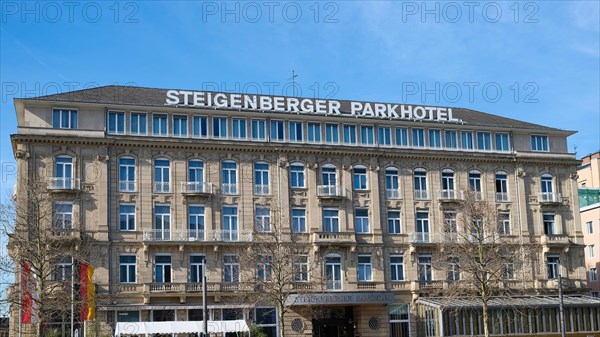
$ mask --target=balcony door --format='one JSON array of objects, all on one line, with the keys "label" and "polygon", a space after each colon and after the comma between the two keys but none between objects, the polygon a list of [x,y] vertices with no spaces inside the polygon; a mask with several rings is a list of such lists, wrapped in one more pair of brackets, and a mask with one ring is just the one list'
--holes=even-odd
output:
[{"label": "balcony door", "polygon": [[72,188],[73,168],[72,158],[68,156],[56,156],[55,170],[56,186],[61,189],[68,189]]},{"label": "balcony door", "polygon": [[171,255],[155,255],[155,283],[168,283],[172,282],[172,274]]}]

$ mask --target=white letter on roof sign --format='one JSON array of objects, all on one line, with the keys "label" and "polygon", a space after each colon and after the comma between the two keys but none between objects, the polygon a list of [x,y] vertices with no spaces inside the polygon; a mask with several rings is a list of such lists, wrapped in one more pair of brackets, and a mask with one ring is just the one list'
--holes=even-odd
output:
[{"label": "white letter on roof sign", "polygon": [[197,91],[193,93],[193,105],[196,106],[203,106],[204,104],[204,93],[202,92],[197,92]]},{"label": "white letter on roof sign", "polygon": [[425,108],[427,111],[429,115],[429,120],[433,120],[433,114],[435,110],[436,112],[436,108],[432,107],[425,107]]},{"label": "white letter on roof sign", "polygon": [[333,100],[329,101],[328,100],[329,106],[329,113],[338,115],[340,114],[339,107],[340,109],[340,105],[339,101]]},{"label": "white letter on roof sign", "polygon": [[279,111],[285,111],[284,100],[284,98],[282,97],[275,97],[273,98],[274,106],[274,110]]},{"label": "white letter on roof sign", "polygon": [[398,105],[387,104],[387,117],[392,118],[397,118],[399,117],[396,111]]},{"label": "white letter on roof sign", "polygon": [[375,106],[375,116],[378,117],[386,117],[386,108],[385,104],[376,103]]},{"label": "white letter on roof sign", "polygon": [[231,94],[230,97],[230,105],[232,108],[236,108],[240,109],[241,107],[241,95],[239,94]]},{"label": "white letter on roof sign", "polygon": [[455,122],[460,122],[461,120],[457,118],[453,118],[452,111],[452,109],[450,108],[448,108],[448,121]]},{"label": "white letter on roof sign", "polygon": [[256,95],[251,95],[253,96],[248,95],[244,95],[244,108],[247,109],[252,109],[257,110],[257,102]]},{"label": "white letter on roof sign", "polygon": [[351,102],[351,113],[352,115],[356,115],[361,109],[362,111],[362,103],[358,102]]},{"label": "white letter on roof sign", "polygon": [[311,100],[309,99],[303,99],[301,102],[301,110],[307,112],[313,112],[313,104]]},{"label": "white letter on roof sign", "polygon": [[326,108],[326,103],[324,100],[320,100],[319,99],[315,100],[315,112],[321,114],[325,114],[327,113]]},{"label": "white letter on roof sign", "polygon": [[365,116],[374,116],[374,113],[372,107],[370,103],[365,103],[364,108],[362,112],[362,115]]},{"label": "white letter on roof sign", "polygon": [[167,94],[166,104],[173,105],[178,104],[180,101],[178,96],[178,91],[176,90],[169,90],[168,89]]},{"label": "white letter on roof sign", "polygon": [[287,100],[288,107],[288,111],[295,112],[299,112],[299,107],[298,109],[299,101],[297,98],[289,97]]},{"label": "white letter on roof sign", "polygon": [[443,121],[447,120],[447,117],[446,108],[440,108],[442,107],[438,108],[437,109],[437,120],[439,121]]},{"label": "white letter on roof sign", "polygon": [[214,105],[217,107],[227,107],[227,98],[225,94],[219,93],[214,96]]},{"label": "white letter on roof sign", "polygon": [[425,109],[421,106],[418,106],[414,108],[413,115],[415,119],[424,119],[426,115],[426,113]]},{"label": "white letter on roof sign", "polygon": [[401,118],[406,119],[412,119],[412,114],[413,114],[412,110],[412,106],[409,106],[401,105]]},{"label": "white letter on roof sign", "polygon": [[260,110],[272,110],[272,105],[271,98],[267,96],[259,96]]},{"label": "white letter on roof sign", "polygon": [[192,92],[188,91],[180,91],[180,94],[183,95],[184,101],[183,99],[183,104],[185,105],[189,105],[189,98],[192,94]]}]

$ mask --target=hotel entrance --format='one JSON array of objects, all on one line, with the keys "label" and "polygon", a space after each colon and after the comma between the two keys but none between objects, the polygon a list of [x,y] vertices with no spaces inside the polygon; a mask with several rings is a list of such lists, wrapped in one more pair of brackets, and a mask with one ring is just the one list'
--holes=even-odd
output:
[{"label": "hotel entrance", "polygon": [[323,307],[318,309],[313,320],[313,337],[354,337],[354,330],[353,311],[352,307]]}]

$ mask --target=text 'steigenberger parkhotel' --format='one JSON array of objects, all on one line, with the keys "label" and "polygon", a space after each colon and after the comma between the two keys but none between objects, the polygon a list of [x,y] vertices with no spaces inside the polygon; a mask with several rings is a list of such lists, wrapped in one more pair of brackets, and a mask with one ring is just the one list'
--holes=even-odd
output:
[{"label": "text 'steigenberger parkhotel'", "polygon": [[[572,132],[466,109],[370,102],[112,86],[15,100],[19,131],[11,137],[19,174],[16,200],[20,202],[26,194],[23,182],[36,178],[44,182],[48,200],[60,217],[52,226],[73,231],[68,240],[93,237],[88,262],[95,270],[97,328],[120,335],[164,333],[157,322],[171,321],[171,334],[196,336],[198,324],[203,318],[202,278],[208,276],[207,308],[215,336],[233,336],[253,323],[274,337],[280,324],[274,303],[249,304],[239,300],[240,291],[261,291],[244,280],[244,271],[259,267],[242,263],[245,246],[257,236],[278,226],[287,237],[295,237],[306,244],[288,272],[295,275],[290,311],[284,316],[287,336],[427,336],[476,335],[482,333],[477,301],[463,304],[463,310],[446,310],[454,305],[443,293],[451,282],[461,282],[460,268],[435,268],[435,261],[449,253],[438,248],[447,235],[444,224],[456,217],[456,205],[468,191],[497,208],[502,222],[499,235],[538,245],[522,266],[506,265],[506,288],[517,288],[522,296],[505,305],[518,305],[523,316],[501,314],[501,297],[494,308],[493,333],[501,335],[558,331],[557,277],[560,272],[568,298],[565,304],[569,331],[595,331],[598,327],[600,304],[589,297],[573,295],[587,290],[579,216],[575,154],[568,153],[567,138]],[[47,324],[69,332],[68,314]],[[18,309],[13,310],[13,326],[18,326]],[[68,262],[59,268],[73,268]]]}]

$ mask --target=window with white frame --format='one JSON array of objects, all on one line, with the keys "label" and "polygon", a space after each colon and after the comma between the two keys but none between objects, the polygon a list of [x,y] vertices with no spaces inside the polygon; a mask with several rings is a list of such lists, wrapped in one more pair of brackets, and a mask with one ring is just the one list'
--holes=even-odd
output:
[{"label": "window with white frame", "polygon": [[498,212],[499,230],[499,234],[502,235],[510,235],[511,233],[510,217],[510,213],[506,212],[500,212],[499,214]]},{"label": "window with white frame", "polygon": [[324,164],[322,167],[321,171],[322,175],[322,185],[327,186],[336,186],[337,178],[336,172],[336,168],[334,165],[330,164]]},{"label": "window with white frame", "polygon": [[391,137],[391,129],[390,127],[386,127],[380,126],[377,133],[378,137],[378,142],[379,146],[387,147],[391,146],[392,142]]},{"label": "window with white frame", "polygon": [[427,186],[427,171],[423,168],[416,168],[413,173],[414,183],[414,187],[415,199],[421,200],[428,199]]},{"label": "window with white frame", "polygon": [[254,194],[257,195],[269,195],[269,164],[264,162],[258,162],[254,164],[254,185],[255,183]]},{"label": "window with white frame", "polygon": [[514,264],[511,260],[507,259],[506,260],[504,263],[503,270],[503,279],[506,280],[513,280],[514,278]]},{"label": "window with white frame", "polygon": [[395,304],[393,305],[389,305],[388,310],[389,310],[390,336],[395,337],[405,337],[410,336],[410,325],[409,304]]},{"label": "window with white frame", "polygon": [[188,135],[188,117],[185,115],[173,115],[173,136],[176,137],[187,137]]},{"label": "window with white frame", "polygon": [[222,223],[223,231],[222,235],[224,241],[239,241],[238,224],[238,210],[237,206],[223,206],[222,213]]},{"label": "window with white frame", "polygon": [[399,171],[397,167],[392,166],[386,168],[385,173],[386,195],[387,199],[396,200],[400,199],[399,180]]},{"label": "window with white frame", "polygon": [[213,121],[212,126],[212,134],[213,138],[218,139],[224,139],[228,138],[228,122],[226,117],[213,117],[212,120]]},{"label": "window with white frame", "polygon": [[361,144],[366,145],[373,145],[374,143],[374,127],[372,126],[362,126],[360,127],[361,139]]},{"label": "window with white frame", "polygon": [[125,134],[125,112],[115,111],[108,111],[107,130],[108,134]]},{"label": "window with white frame", "polygon": [[444,143],[445,148],[450,149],[457,149],[458,145],[457,144],[457,132],[452,130],[446,130],[444,131],[445,139],[445,145]]},{"label": "window with white frame", "polygon": [[297,255],[293,257],[294,267],[294,282],[308,282],[309,278],[309,274],[308,255]]},{"label": "window with white frame", "polygon": [[170,188],[170,160],[166,158],[156,158],[154,161],[154,193],[169,193],[171,189]]},{"label": "window with white frame", "polygon": [[409,143],[408,138],[408,129],[406,128],[396,128],[394,129],[395,137],[395,145],[399,147],[408,147]]},{"label": "window with white frame", "polygon": [[232,121],[232,138],[238,140],[244,140],[247,138],[247,134],[246,119],[242,118],[233,118]]},{"label": "window with white frame", "polygon": [[355,210],[355,227],[356,233],[363,234],[369,233],[369,222],[368,209],[362,208],[360,208]]},{"label": "window with white frame", "polygon": [[358,270],[357,268],[358,276],[358,281],[361,282],[365,282],[372,281],[372,270],[371,255],[359,255],[358,258]]},{"label": "window with white frame", "polygon": [[230,283],[238,283],[240,280],[239,276],[240,274],[239,255],[225,254],[223,258],[223,282]]},{"label": "window with white frame", "polygon": [[325,270],[326,290],[342,290],[342,276],[341,269],[342,265],[341,260],[341,256],[338,254],[328,254],[325,258]]},{"label": "window with white frame", "polygon": [[256,140],[263,141],[266,139],[266,124],[265,120],[257,119],[252,119],[251,122],[251,136],[252,140]]},{"label": "window with white frame", "polygon": [[478,150],[489,151],[491,150],[491,133],[487,132],[477,132],[477,146]]},{"label": "window with white frame", "polygon": [[593,221],[588,221],[587,223],[586,221],[586,226],[587,234],[593,234],[594,230],[593,229]]},{"label": "window with white frame", "polygon": [[136,227],[136,215],[135,204],[121,203],[119,206],[119,211],[120,231],[135,231]]},{"label": "window with white frame", "polygon": [[206,259],[204,255],[195,254],[191,254],[189,258],[189,282],[194,283],[202,283],[204,278],[204,267],[206,263]]},{"label": "window with white frame", "polygon": [[156,254],[154,260],[155,258],[154,275],[154,282],[159,283],[168,283],[172,282],[172,260],[170,255],[164,255],[160,254],[160,255]]},{"label": "window with white frame", "polygon": [[416,214],[416,233],[418,237],[417,240],[419,242],[430,242],[430,238],[429,217],[429,213],[426,211],[417,211]]},{"label": "window with white frame", "polygon": [[404,271],[403,256],[401,255],[395,255],[395,254],[390,256],[390,278],[392,282],[404,281]]},{"label": "window with white frame", "polygon": [[192,119],[192,136],[196,138],[207,138],[208,136],[208,117],[204,116],[193,116]]},{"label": "window with white frame", "polygon": [[306,208],[300,207],[295,207],[291,209],[292,228],[292,232],[295,233],[304,233],[307,231],[306,224]]},{"label": "window with white frame", "polygon": [[289,124],[289,140],[292,142],[303,142],[303,123],[299,121],[290,121]]},{"label": "window with white frame", "polygon": [[319,123],[313,123],[309,122],[308,124],[307,122],[307,141],[310,143],[321,143],[321,124]]},{"label": "window with white frame", "polygon": [[508,190],[508,186],[507,173],[503,171],[498,171],[495,175],[495,183],[496,197],[496,201],[505,202],[509,201]]},{"label": "window with white frame", "polygon": [[423,254],[419,254],[417,258],[418,279],[422,282],[430,281],[433,279],[432,276],[432,257],[431,255]]},{"label": "window with white frame", "polygon": [[412,143],[413,147],[425,147],[425,133],[424,129],[419,129],[413,128],[412,131]]},{"label": "window with white frame", "polygon": [[326,143],[331,144],[339,144],[339,125],[337,124],[326,123],[325,126],[325,139]]},{"label": "window with white frame", "polygon": [[146,135],[147,133],[147,114],[145,113],[133,112],[130,115],[130,134],[133,135]]},{"label": "window with white frame", "polygon": [[222,194],[229,195],[234,195],[238,194],[237,183],[237,163],[233,161],[223,161],[222,164],[221,176],[222,182]]},{"label": "window with white frame", "polygon": [[557,234],[555,223],[555,214],[553,213],[543,213],[543,218],[544,234],[547,235],[553,235]]},{"label": "window with white frame", "polygon": [[343,143],[349,145],[355,145],[357,142],[356,130],[356,126],[354,125],[344,125],[343,128]]},{"label": "window with white frame", "polygon": [[272,279],[272,266],[273,260],[272,256],[261,255],[257,257],[257,264],[256,268],[257,272],[257,279],[261,282],[270,282]]},{"label": "window with white frame", "polygon": [[135,192],[135,168],[136,160],[131,157],[119,157],[119,192]]},{"label": "window with white frame", "polygon": [[204,173],[204,164],[202,160],[194,159],[188,160],[188,182],[192,186],[188,186],[195,191],[199,192],[203,191]]},{"label": "window with white frame", "polygon": [[442,180],[442,184],[441,199],[456,199],[455,185],[454,170],[446,168],[442,170],[441,178]]},{"label": "window with white frame", "polygon": [[444,231],[447,233],[457,233],[457,216],[456,211],[452,210],[446,210],[443,212],[444,218]]},{"label": "window with white frame", "polygon": [[73,260],[71,256],[64,256],[57,259],[52,265],[52,269],[51,280],[54,281],[70,281],[73,269]]},{"label": "window with white frame", "polygon": [[587,246],[588,253],[588,257],[590,258],[594,258],[596,256],[595,249],[595,245],[593,244]]},{"label": "window with white frame", "polygon": [[496,133],[495,136],[495,147],[496,151],[501,151],[505,152],[510,150],[509,138],[509,134],[505,133]]},{"label": "window with white frame", "polygon": [[52,122],[53,128],[78,129],[78,114],[77,110],[63,109],[53,109],[53,117]]},{"label": "window with white frame", "polygon": [[136,255],[119,255],[119,283],[136,283]]},{"label": "window with white frame", "polygon": [[156,136],[167,136],[168,134],[168,119],[166,114],[153,114],[153,124],[152,122],[153,130],[153,135]]},{"label": "window with white frame", "polygon": [[255,227],[257,232],[271,232],[271,211],[269,206],[256,206],[255,211]]},{"label": "window with white frame", "polygon": [[353,167],[353,186],[354,190],[366,190],[367,188],[367,170],[365,166],[361,165],[357,165]]},{"label": "window with white frame", "polygon": [[548,255],[547,258],[547,265],[548,279],[554,279],[558,278],[560,265],[560,257],[557,255]]},{"label": "window with white frame", "polygon": [[549,201],[553,200],[553,179],[552,175],[548,174],[543,174],[541,177],[541,188],[542,196],[541,194],[542,201]]},{"label": "window with white frame", "polygon": [[73,178],[73,158],[69,156],[61,155],[55,157],[54,178],[54,187],[60,189],[72,189],[76,187],[75,182]]},{"label": "window with white frame", "polygon": [[387,214],[388,228],[388,233],[391,234],[402,234],[400,211],[398,210],[388,210]]},{"label": "window with white frame", "polygon": [[597,268],[590,268],[589,271],[589,280],[590,282],[594,282],[598,281],[598,279]]},{"label": "window with white frame", "polygon": [[62,230],[71,230],[73,227],[73,202],[54,202],[54,217],[53,226],[54,234],[62,234]]},{"label": "window with white frame", "polygon": [[205,238],[205,209],[204,205],[196,205],[192,204],[188,206],[188,236],[190,240],[196,240],[203,241]]},{"label": "window with white frame", "polygon": [[549,151],[548,142],[548,138],[547,136],[539,135],[531,135],[531,149],[532,151],[541,152],[547,152]]},{"label": "window with white frame", "polygon": [[305,173],[304,164],[297,162],[290,164],[290,187],[293,188],[305,188]]},{"label": "window with white frame", "polygon": [[268,308],[258,307],[254,309],[255,325],[261,328],[261,329],[266,335],[266,337],[277,337],[277,324],[278,326],[277,317],[277,312],[276,308],[272,307]]},{"label": "window with white frame", "polygon": [[459,261],[458,257],[449,257],[447,261],[447,280],[450,281],[456,281],[460,280],[460,276]]},{"label": "window with white frame", "polygon": [[431,129],[429,131],[429,147],[434,148],[441,148],[442,144],[441,143],[441,130]]},{"label": "window with white frame", "polygon": [[171,225],[170,227],[171,222],[170,205],[166,204],[154,204],[154,221],[153,232],[154,234],[153,239],[159,241],[169,241],[171,238]]},{"label": "window with white frame", "polygon": [[481,191],[481,175],[480,171],[476,170],[470,170],[468,174],[469,186],[470,190],[474,192],[479,193],[479,195],[476,195],[476,198],[479,199]]},{"label": "window with white frame", "polygon": [[340,231],[339,224],[339,218],[338,214],[339,210],[334,208],[325,208],[322,213],[323,221],[323,232],[338,232]]},{"label": "window with white frame", "polygon": [[270,123],[270,140],[273,141],[280,142],[285,141],[285,128],[284,121],[278,120],[271,120]]},{"label": "window with white frame", "polygon": [[461,148],[465,150],[472,150],[474,146],[473,141],[473,135],[471,131],[462,131],[461,134]]}]

